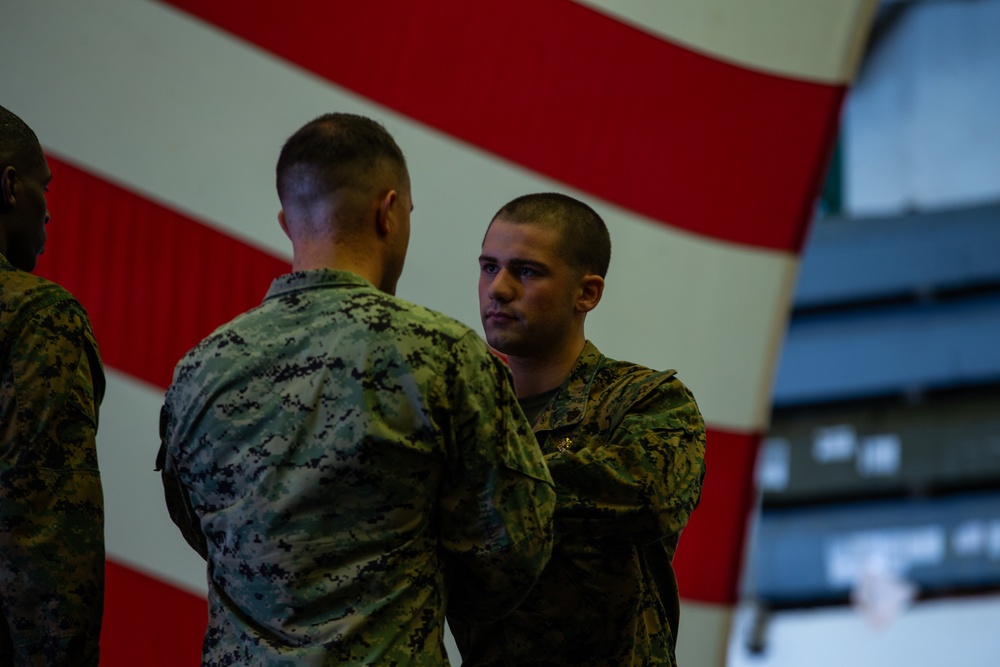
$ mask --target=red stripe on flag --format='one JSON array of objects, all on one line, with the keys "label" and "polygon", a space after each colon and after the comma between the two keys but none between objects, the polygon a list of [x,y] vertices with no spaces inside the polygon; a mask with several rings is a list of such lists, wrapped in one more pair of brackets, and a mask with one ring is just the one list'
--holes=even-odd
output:
[{"label": "red stripe on flag", "polygon": [[292,12],[282,3],[262,3],[249,13],[241,0],[163,0],[311,72],[516,163],[664,223],[710,237],[768,248],[799,251],[824,172],[845,89],[755,72],[690,51],[568,0],[509,0],[502,2],[375,0],[348,3],[302,2]]},{"label": "red stripe on flag", "polygon": [[54,176],[48,197],[52,220],[47,229],[50,238],[36,271],[73,292],[89,313],[105,364],[162,388],[169,386],[174,367],[183,354],[223,322],[260,303],[272,279],[290,269],[290,264],[170,209],[88,173],[64,161],[48,156]]},{"label": "red stripe on flag", "polygon": [[206,600],[202,597],[188,593],[123,565],[106,561],[106,591],[102,633],[101,667],[171,667],[200,664],[202,643],[207,625],[208,616]]},{"label": "red stripe on flag", "polygon": [[681,598],[711,603],[732,604],[738,600],[738,587],[744,553],[744,543],[751,511],[756,503],[754,473],[760,436],[709,429],[706,452],[707,471],[701,502],[684,531],[674,560]]}]

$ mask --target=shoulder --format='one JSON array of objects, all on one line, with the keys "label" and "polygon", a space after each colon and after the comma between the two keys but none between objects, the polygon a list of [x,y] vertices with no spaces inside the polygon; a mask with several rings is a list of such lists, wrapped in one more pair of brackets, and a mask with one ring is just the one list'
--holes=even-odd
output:
[{"label": "shoulder", "polygon": [[262,304],[240,314],[228,321],[221,324],[187,351],[179,360],[175,366],[171,390],[176,390],[176,385],[187,380],[196,380],[195,385],[205,382],[201,374],[213,369],[225,369],[241,358],[253,357],[256,344],[255,331],[267,329],[268,319],[257,315],[262,309]]},{"label": "shoulder", "polygon": [[686,389],[677,377],[677,371],[673,369],[658,371],[636,363],[604,357],[596,370],[592,388],[604,395],[607,400],[623,400],[630,403],[640,402],[649,396]]},{"label": "shoulder", "polygon": [[30,323],[34,329],[43,329],[50,333],[67,335],[75,338],[84,333],[91,337],[89,320],[85,309],[71,293],[56,283],[36,275],[14,270],[2,272],[2,296],[0,300],[0,318],[6,331],[21,331]]},{"label": "shoulder", "polygon": [[0,336],[13,363],[44,364],[52,374],[57,369],[75,372],[77,360],[85,357],[89,364],[90,380],[97,403],[102,401],[105,389],[103,366],[97,344],[87,312],[75,297],[60,285],[46,279],[23,272],[3,271],[0,275],[2,282],[0,293]]},{"label": "shoulder", "polygon": [[624,396],[637,398],[650,392],[656,391],[659,387],[679,382],[676,378],[676,370],[671,369],[660,371],[632,362],[614,359],[604,355],[592,342],[587,341],[576,365],[571,372],[571,377],[577,382],[586,382],[589,386],[591,396],[601,394],[605,399]]},{"label": "shoulder", "polygon": [[677,376],[677,371],[672,369],[658,371],[636,363],[603,357],[596,368],[589,398],[589,402],[613,413],[612,419],[616,424],[627,416],[639,414],[670,419],[683,413],[690,416],[683,421],[697,425],[701,418],[694,396],[688,388]]},{"label": "shoulder", "polygon": [[504,362],[491,352],[482,337],[467,325],[449,316],[422,306],[409,304],[411,309],[406,325],[402,327],[398,345],[408,359],[435,370],[439,375],[438,380],[444,384],[449,392],[460,391],[462,386],[467,390],[470,382],[479,386],[481,391],[494,391],[493,386],[503,375],[509,380],[509,370]]},{"label": "shoulder", "polygon": [[4,312],[30,313],[63,302],[71,302],[80,308],[74,296],[58,284],[36,275],[17,270],[3,270],[0,274],[2,282],[2,307]]},{"label": "shoulder", "polygon": [[418,365],[439,366],[460,366],[467,369],[473,361],[480,361],[479,367],[486,368],[494,357],[478,334],[467,325],[448,315],[394,296],[384,295],[386,305],[391,309],[395,348],[403,355],[415,361],[419,359]]},{"label": "shoulder", "polygon": [[478,353],[485,357],[489,352],[472,329],[453,318],[370,287],[361,286],[338,294],[332,290],[325,296],[315,289],[307,300],[295,293],[267,298],[264,302],[221,325],[187,352],[174,369],[174,382],[224,371],[233,363],[240,365],[260,358],[263,350],[268,350],[267,355],[288,357],[323,355],[324,350],[341,355],[363,355],[375,352],[385,360],[393,359],[398,368],[415,368],[440,369],[469,348],[478,348]]},{"label": "shoulder", "polygon": [[424,338],[445,343],[453,343],[466,338],[471,334],[475,337],[473,330],[463,323],[454,318],[429,308],[399,298],[386,295],[399,309],[399,323],[405,332],[417,338]]}]

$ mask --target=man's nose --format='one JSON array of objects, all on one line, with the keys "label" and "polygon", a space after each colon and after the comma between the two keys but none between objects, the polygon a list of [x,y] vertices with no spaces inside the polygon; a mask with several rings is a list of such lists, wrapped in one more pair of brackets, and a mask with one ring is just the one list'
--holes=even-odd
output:
[{"label": "man's nose", "polygon": [[497,301],[506,302],[513,298],[514,292],[513,282],[509,273],[504,269],[500,269],[493,277],[489,287],[489,297]]}]

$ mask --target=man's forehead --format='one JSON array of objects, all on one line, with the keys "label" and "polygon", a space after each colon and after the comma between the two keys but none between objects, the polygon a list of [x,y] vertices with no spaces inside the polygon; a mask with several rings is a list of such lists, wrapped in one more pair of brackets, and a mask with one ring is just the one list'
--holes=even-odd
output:
[{"label": "man's forehead", "polygon": [[501,218],[496,218],[491,223],[485,236],[484,241],[494,240],[508,244],[528,242],[535,244],[553,245],[560,239],[558,228],[544,223],[511,221]]},{"label": "man's forehead", "polygon": [[558,231],[550,227],[528,223],[518,223],[497,219],[491,225],[484,239],[482,250],[482,256],[513,263],[533,263],[549,265],[562,261],[558,249]]}]

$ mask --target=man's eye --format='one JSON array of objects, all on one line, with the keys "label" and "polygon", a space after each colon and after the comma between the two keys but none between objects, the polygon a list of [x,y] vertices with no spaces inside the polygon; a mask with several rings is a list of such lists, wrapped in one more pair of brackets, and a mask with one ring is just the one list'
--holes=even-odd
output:
[{"label": "man's eye", "polygon": [[481,265],[481,271],[488,274],[492,274],[496,272],[497,268],[495,264],[485,263]]},{"label": "man's eye", "polygon": [[520,275],[524,277],[533,277],[538,275],[534,269],[527,267],[522,267],[520,270]]}]

